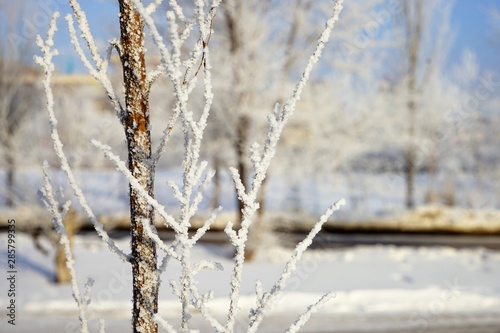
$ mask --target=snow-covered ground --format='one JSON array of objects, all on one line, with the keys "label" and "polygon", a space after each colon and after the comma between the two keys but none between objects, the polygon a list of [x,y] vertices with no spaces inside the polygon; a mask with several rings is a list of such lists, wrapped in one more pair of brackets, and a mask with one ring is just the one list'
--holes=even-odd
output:
[{"label": "snow-covered ground", "polygon": [[[308,332],[498,332],[500,325],[500,252],[481,248],[469,249],[456,249],[445,247],[431,247],[358,246],[350,248],[307,251],[284,294],[262,326],[262,332],[283,332],[307,306],[315,301],[325,292],[333,291],[336,295],[312,319],[303,331]],[[0,332],[78,332],[77,309],[69,286],[59,286],[52,283],[53,271],[52,257],[44,255],[36,249],[28,236],[17,234],[17,252],[17,315],[15,327],[7,324],[6,310],[7,302],[5,276],[2,276],[0,304],[2,316]],[[106,319],[107,332],[130,332],[131,284],[130,266],[119,261],[96,236],[76,236],[75,247],[76,268],[82,288],[88,276],[95,280],[89,310],[92,331],[97,332],[98,318]],[[255,261],[245,264],[241,304],[243,310],[238,324],[241,332],[246,322],[245,312],[253,305],[255,280],[261,280],[267,291],[278,277],[291,250],[275,246],[268,246],[259,253]],[[210,311],[217,317],[223,317],[228,309],[228,285],[232,264],[230,246],[204,243],[196,246],[193,252],[194,260],[208,259],[220,262],[226,268],[221,272],[201,272],[199,278],[201,291],[214,290],[215,298],[210,304]],[[169,291],[168,280],[177,278],[180,266],[173,262],[162,276],[163,284],[160,293],[160,314],[178,326],[179,306]],[[3,233],[0,239],[2,273],[7,271],[7,234]],[[201,317],[195,314],[193,318],[194,328],[200,328],[201,332],[211,331]],[[122,248],[129,248],[128,238],[117,241]],[[450,331],[445,327],[456,327]]]},{"label": "snow-covered ground", "polygon": [[[420,206],[417,211],[408,212],[404,208],[404,179],[394,174],[376,174],[355,173],[333,175],[323,181],[316,179],[302,180],[298,187],[290,186],[289,179],[274,175],[270,178],[267,186],[266,207],[266,216],[275,226],[304,230],[309,230],[326,208],[342,197],[346,199],[347,204],[334,214],[327,226],[333,222],[335,227],[366,229],[374,228],[429,232],[433,229],[463,232],[498,232],[500,228],[500,211],[498,207],[499,192],[494,182],[486,186],[470,175],[463,174],[458,177],[460,185],[456,193],[456,206],[451,208],[439,206]],[[76,179],[94,212],[104,224],[111,227],[117,225],[128,226],[128,184],[123,175],[115,170],[105,170],[83,171],[76,171]],[[27,230],[35,224],[51,224],[46,210],[39,201],[37,194],[42,178],[40,169],[20,169],[16,174],[16,194],[20,200],[18,207],[12,211],[4,206],[5,173],[0,169],[0,226],[6,226],[7,218],[16,218],[18,227]],[[174,215],[179,206],[166,183],[170,180],[180,183],[182,178],[180,169],[163,169],[158,171],[155,180],[155,198]],[[219,203],[223,210],[216,220],[214,227],[223,229],[228,219],[234,221],[235,201],[235,192],[228,173],[221,172],[221,190]],[[67,182],[60,171],[54,170],[51,178],[54,187],[62,189],[65,199],[73,197]],[[425,175],[418,175],[416,186],[416,195],[419,205],[423,204],[423,198],[429,185]],[[201,203],[198,218],[202,218],[211,212],[213,189],[209,187],[205,194],[205,198]],[[75,201],[73,207],[79,210],[79,204]],[[194,226],[198,221],[192,221]]]},{"label": "snow-covered ground", "polygon": [[[261,326],[263,332],[283,332],[308,305],[315,302],[324,293],[334,291],[336,296],[314,315],[304,332],[500,332],[500,252],[481,248],[469,249],[456,249],[445,247],[399,247],[379,245],[309,251],[300,263],[298,270],[289,282],[286,292]],[[0,332],[78,332],[77,309],[69,286],[53,285],[53,256],[46,256],[37,250],[28,236],[18,233],[16,246],[17,284],[17,315],[15,328],[7,323],[7,276],[0,277]],[[272,178],[268,186],[268,209],[273,212],[289,212],[298,206],[315,216],[341,197],[346,197],[349,205],[334,215],[335,219],[362,219],[402,210],[403,179],[377,175],[360,175],[356,186],[343,176],[332,183],[310,182],[294,193],[278,177]],[[88,276],[95,280],[89,309],[91,331],[97,332],[98,318],[105,318],[108,332],[130,332],[131,280],[130,266],[121,262],[94,236],[77,236],[75,244],[76,267],[82,289]],[[128,185],[117,171],[77,172],[78,180],[97,214],[113,214],[127,211]],[[237,332],[244,332],[248,310],[253,305],[255,280],[262,281],[264,288],[269,289],[281,273],[290,250],[278,246],[268,247],[260,252],[255,261],[245,265],[240,305],[244,309],[239,319]],[[194,260],[208,259],[221,262],[226,270],[222,272],[203,272],[199,274],[200,291],[214,290],[215,298],[209,307],[215,317],[223,317],[228,309],[228,289],[232,250],[229,246],[204,243],[197,246],[193,252]],[[164,282],[160,294],[160,313],[175,326],[179,324],[179,306],[170,292],[168,281],[177,278],[179,264],[173,263],[161,278]],[[36,202],[36,191],[40,186],[40,174],[32,169],[18,172],[18,193],[28,202]],[[176,205],[165,182],[169,179],[180,179],[179,171],[165,170],[157,173],[156,198],[170,210]],[[234,209],[234,191],[225,176],[221,197],[224,210]],[[0,265],[5,273],[7,266],[7,236],[0,233]],[[199,328],[201,332],[212,331],[199,315],[194,313],[193,328]],[[471,192],[474,198],[496,197],[493,190]],[[60,175],[55,174],[54,186],[60,185],[69,193],[67,186]],[[426,182],[419,177],[419,198],[423,197]],[[124,250],[130,246],[126,238],[117,242]],[[7,217],[22,220],[18,212],[7,212]],[[201,206],[202,210],[208,209],[210,192]],[[29,217],[25,221],[37,223],[36,219]],[[8,210],[0,206],[0,216]],[[459,218],[455,223],[463,223],[465,219]],[[460,194],[469,193],[461,189]]]},{"label": "snow-covered ground", "polygon": [[[316,217],[322,214],[325,209],[342,197],[346,199],[347,205],[334,215],[342,220],[363,220],[367,218],[401,212],[405,210],[405,183],[402,175],[387,173],[383,174],[355,173],[322,175],[311,178],[304,178],[293,188],[287,175],[272,174],[267,185],[266,209],[271,212],[279,212],[304,211]],[[123,175],[114,169],[108,170],[77,170],[75,173],[77,181],[97,215],[121,212],[128,212],[128,184]],[[456,205],[463,208],[486,209],[498,208],[500,201],[500,182],[492,181],[485,185],[471,175],[461,174],[456,176],[457,187],[455,194]],[[16,194],[21,198],[21,204],[33,204],[37,202],[37,191],[41,187],[42,175],[41,168],[20,169],[16,174]],[[157,171],[155,181],[155,198],[169,209],[179,207],[166,183],[169,179],[180,183],[182,178],[181,169],[162,169]],[[220,205],[227,211],[233,211],[235,207],[235,191],[229,173],[222,171],[221,179]],[[426,174],[418,174],[416,181],[416,197],[418,205],[423,205],[425,194],[430,184]],[[67,197],[71,197],[71,191],[61,171],[54,170],[51,177],[54,187],[63,189]],[[0,212],[4,207],[5,171],[0,169]],[[209,209],[212,190],[210,187],[206,192],[207,197],[200,206],[201,211]],[[437,182],[434,186],[440,188],[444,185]]]}]

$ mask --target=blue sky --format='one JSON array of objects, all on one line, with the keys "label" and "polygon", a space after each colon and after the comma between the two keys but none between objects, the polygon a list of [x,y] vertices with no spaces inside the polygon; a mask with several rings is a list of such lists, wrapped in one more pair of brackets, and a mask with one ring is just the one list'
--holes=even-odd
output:
[{"label": "blue sky", "polygon": [[[492,41],[494,35],[491,21],[487,12],[493,8],[500,11],[500,0],[456,0],[452,16],[452,28],[456,33],[456,39],[450,55],[450,67],[457,63],[465,49],[469,49],[476,53],[482,70],[492,70],[500,76],[500,43],[495,45]],[[86,12],[90,23],[91,29],[102,42],[117,35],[117,1],[109,0],[80,0],[81,5]],[[57,63],[59,70],[64,72],[83,71],[80,63],[72,51],[72,47],[67,36],[64,19],[59,19],[60,30],[56,37],[56,44],[60,52]],[[43,35],[47,29],[43,25],[43,15],[50,10],[59,10],[63,17],[70,11],[66,0],[30,0],[36,10],[32,13],[23,19],[37,26]],[[44,3],[46,3],[45,9],[40,9]]]},{"label": "blue sky", "polygon": [[488,69],[495,71],[498,76],[500,73],[500,44],[495,45],[492,41],[494,34],[492,30],[492,24],[488,15],[488,11],[494,8],[498,11],[500,10],[500,0],[457,0],[452,15],[452,26],[458,30],[455,44],[451,52],[451,61],[457,61],[465,49],[469,49],[476,53],[479,61],[483,70]]}]

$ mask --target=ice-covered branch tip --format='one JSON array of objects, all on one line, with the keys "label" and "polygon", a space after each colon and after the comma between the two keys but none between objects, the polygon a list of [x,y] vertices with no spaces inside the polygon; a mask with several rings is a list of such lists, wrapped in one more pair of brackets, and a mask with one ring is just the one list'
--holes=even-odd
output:
[{"label": "ice-covered branch tip", "polygon": [[325,28],[318,39],[315,50],[309,58],[305,69],[291,96],[280,109],[276,106],[274,111],[269,117],[269,127],[262,155],[259,154],[258,144],[253,144],[251,148],[251,160],[255,169],[255,175],[251,190],[243,188],[235,176],[235,171],[231,170],[233,177],[239,196],[244,197],[247,192],[247,201],[250,203],[255,201],[258,192],[266,176],[267,171],[276,151],[276,147],[282,132],[288,120],[293,114],[295,110],[296,104],[300,99],[303,89],[307,83],[314,67],[317,63],[326,44],[329,40],[333,28],[338,19],[343,6],[343,0],[336,0],[332,13],[326,24]]},{"label": "ice-covered branch tip", "polygon": [[[319,38],[317,44],[316,48],[314,52],[309,59],[305,69],[299,82],[296,86],[294,93],[291,100],[288,102],[296,103],[300,98],[301,93],[307,82],[314,67],[319,60],[321,56],[323,50],[327,42],[329,41],[331,33],[336,22],[338,21],[340,13],[343,8],[343,0],[336,0],[334,6],[332,13],[326,24],[325,28]],[[288,107],[285,103],[284,108]]]},{"label": "ice-covered branch tip", "polygon": [[[323,225],[327,222],[331,215],[345,205],[345,199],[342,198],[328,208],[311,230],[305,239],[296,246],[293,254],[286,264],[279,280],[275,283],[270,292],[264,294],[261,298],[256,301],[258,305],[250,319],[250,323],[248,333],[251,333],[256,331],[265,314],[272,306],[281,294],[288,280],[297,268],[297,264],[306,250],[311,245],[314,238],[321,230]],[[261,290],[258,294],[263,292]]]},{"label": "ice-covered branch tip", "polygon": [[[124,124],[124,114],[125,112],[117,96],[107,72],[107,68],[113,47],[119,48],[119,41],[115,40],[110,41],[110,47],[108,47],[106,58],[102,59],[97,53],[97,50],[94,51],[92,58],[97,69],[93,66],[87,57],[81,45],[74,25],[73,16],[69,13],[65,18],[67,22],[70,39],[72,44],[82,63],[86,68],[91,76],[100,83],[105,90],[108,97],[121,123]],[[81,20],[78,20],[79,29],[83,31],[81,27],[82,23]],[[90,35],[90,31],[87,26],[86,32]]]},{"label": "ice-covered branch tip", "polygon": [[78,26],[81,32],[81,35],[87,43],[87,47],[90,52],[92,58],[98,69],[101,70],[104,62],[98,51],[94,38],[90,30],[88,22],[85,13],[81,8],[79,2],[76,0],[68,0],[71,7],[74,15],[78,23]]},{"label": "ice-covered branch tip", "polygon": [[[338,20],[343,7],[343,0],[336,0],[334,6],[332,13],[326,24],[325,28],[318,39],[315,50],[309,58],[305,69],[300,80],[295,87],[293,94],[285,103],[280,110],[276,108],[274,114],[269,117],[269,128],[263,155],[256,165],[256,171],[261,170],[261,172],[256,174],[256,184],[258,187],[265,177],[265,173],[275,153],[276,146],[287,121],[293,114],[296,107],[296,103],[300,100],[302,92],[310,77],[311,72],[319,60],[326,43],[329,41],[331,33],[335,24]],[[254,159],[258,159],[256,156]]]},{"label": "ice-covered branch tip", "polygon": [[[159,8],[163,1],[164,0],[153,0],[147,7],[146,9],[148,14],[154,14],[158,8]],[[172,3],[176,4],[176,2],[174,1],[170,1],[170,3]]]},{"label": "ice-covered branch tip", "polygon": [[306,312],[305,312],[301,315],[299,317],[289,328],[285,333],[295,333],[299,331],[309,320],[312,314],[316,312],[325,305],[326,301],[327,302],[336,296],[336,294],[332,292],[324,295],[313,305],[309,306]]}]

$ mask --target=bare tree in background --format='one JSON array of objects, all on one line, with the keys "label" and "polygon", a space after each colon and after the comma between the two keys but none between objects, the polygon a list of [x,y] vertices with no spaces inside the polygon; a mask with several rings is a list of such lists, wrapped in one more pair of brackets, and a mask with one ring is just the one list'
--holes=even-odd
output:
[{"label": "bare tree in background", "polygon": [[408,57],[406,70],[408,75],[406,84],[408,96],[407,104],[408,114],[408,133],[409,141],[407,149],[405,153],[405,168],[406,190],[406,206],[410,209],[415,207],[415,181],[417,153],[415,145],[415,120],[417,109],[416,103],[417,85],[417,68],[418,62],[421,56],[420,51],[420,45],[422,38],[422,23],[423,25],[422,12],[423,0],[417,0],[411,2],[405,1],[403,4],[403,18],[405,26],[406,40],[406,48]]},{"label": "bare tree in background", "polygon": [[[219,122],[215,132],[224,133],[230,138],[242,184],[248,187],[251,176],[250,171],[250,145],[253,133],[261,131],[263,115],[261,109],[271,107],[276,103],[283,103],[285,99],[285,92],[288,87],[291,73],[303,50],[297,43],[297,39],[305,44],[314,39],[318,32],[302,28],[312,6],[310,0],[295,0],[292,5],[259,1],[246,1],[229,0],[222,2],[221,7],[223,18],[220,27],[224,38],[223,47],[227,53],[225,56],[229,64],[227,74],[229,83],[222,88],[223,94],[219,94],[215,116],[225,119],[227,123]],[[261,235],[264,231],[263,216],[265,212],[267,175],[259,194],[259,210],[249,236],[246,257],[250,260],[259,246]],[[280,39],[279,44],[283,46],[274,57],[268,58],[273,39]],[[242,222],[244,204],[241,198],[236,195],[238,220]],[[272,35],[277,33],[273,26],[278,15],[283,22],[278,37]],[[220,159],[215,152],[215,164],[220,164]]]},{"label": "bare tree in background", "polygon": [[29,49],[25,44],[9,43],[11,36],[16,36],[21,33],[20,29],[12,17],[22,17],[21,7],[11,8],[10,14],[10,19],[6,20],[3,33],[0,37],[0,142],[6,167],[6,183],[5,194],[7,207],[12,207],[16,201],[15,186],[15,172],[17,163],[16,159],[19,152],[19,144],[22,139],[19,134],[23,122],[27,119],[30,112],[34,112],[38,104],[36,95],[37,88],[35,71],[26,59]]},{"label": "bare tree in background", "polygon": [[[223,13],[225,29],[228,40],[231,63],[231,81],[234,88],[233,92],[232,103],[236,109],[232,111],[236,122],[233,128],[234,132],[234,146],[236,154],[237,168],[241,178],[243,185],[248,186],[249,175],[247,164],[247,154],[249,147],[250,134],[252,114],[251,114],[255,97],[255,91],[243,88],[247,87],[251,87],[253,75],[248,72],[251,65],[250,59],[255,56],[255,49],[249,49],[246,37],[248,34],[245,28],[245,22],[242,18],[245,11],[251,10],[254,14],[258,10],[265,10],[268,5],[263,2],[257,3],[247,3],[235,0],[223,1],[221,5]],[[242,221],[242,213],[243,205],[242,200],[237,199],[238,206],[239,221]]]},{"label": "bare tree in background", "polygon": [[[445,37],[445,32],[448,32],[449,17],[453,2],[417,0],[402,2],[402,8],[399,26],[402,38],[401,49],[402,73],[405,92],[407,116],[406,127],[406,146],[404,156],[404,168],[406,187],[406,206],[409,210],[415,207],[415,180],[418,166],[419,144],[418,140],[422,140],[422,137],[418,137],[420,131],[418,118],[422,116],[423,111],[431,112],[434,110],[423,110],[421,103],[423,94],[428,93],[425,89],[432,75],[436,74],[446,57],[449,50],[450,37]],[[431,173],[438,169],[433,152],[429,157]],[[435,141],[436,138],[429,138]]]}]

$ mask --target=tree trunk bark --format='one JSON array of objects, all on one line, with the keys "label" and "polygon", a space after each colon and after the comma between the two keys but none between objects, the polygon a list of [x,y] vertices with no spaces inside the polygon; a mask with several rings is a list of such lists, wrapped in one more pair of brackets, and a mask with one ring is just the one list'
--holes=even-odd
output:
[{"label": "tree trunk bark", "polygon": [[[154,196],[154,170],[150,163],[151,151],[151,143],[149,109],[149,89],[146,79],[146,68],[144,50],[144,22],[133,6],[130,0],[120,0],[121,60],[123,68],[125,91],[126,111],[126,136],[127,140],[129,169],[133,175],[152,197]],[[154,224],[154,211],[140,195],[130,185],[130,202],[132,249],[133,293],[133,332],[158,332],[158,327],[153,318],[158,310],[158,287],[156,271],[156,246],[144,230],[144,223]]]}]

